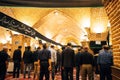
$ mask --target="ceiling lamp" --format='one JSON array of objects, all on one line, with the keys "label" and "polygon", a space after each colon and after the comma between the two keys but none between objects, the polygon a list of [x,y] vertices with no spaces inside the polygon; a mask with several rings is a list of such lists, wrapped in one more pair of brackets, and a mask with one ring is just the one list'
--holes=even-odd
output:
[{"label": "ceiling lamp", "polygon": [[58,15],[58,11],[56,9],[54,12],[55,15]]},{"label": "ceiling lamp", "polygon": [[111,25],[109,21],[108,23],[108,27],[111,27]]}]

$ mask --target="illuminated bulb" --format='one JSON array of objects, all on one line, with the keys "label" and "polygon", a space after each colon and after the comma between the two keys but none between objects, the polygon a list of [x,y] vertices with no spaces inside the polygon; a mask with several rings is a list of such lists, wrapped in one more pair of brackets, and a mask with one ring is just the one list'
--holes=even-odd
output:
[{"label": "illuminated bulb", "polygon": [[112,26],[111,25],[109,21],[108,23],[108,27]]},{"label": "illuminated bulb", "polygon": [[103,29],[100,28],[102,27],[95,27],[94,30],[96,33],[102,33]]},{"label": "illuminated bulb", "polygon": [[56,11],[53,13],[56,15],[58,15],[58,12]]},{"label": "illuminated bulb", "polygon": [[39,38],[37,37],[35,37],[35,40],[39,40]]},{"label": "illuminated bulb", "polygon": [[44,40],[42,40],[42,43],[46,43],[46,41]]},{"label": "illuminated bulb", "polygon": [[5,44],[8,42],[5,40],[1,40],[2,43]]}]

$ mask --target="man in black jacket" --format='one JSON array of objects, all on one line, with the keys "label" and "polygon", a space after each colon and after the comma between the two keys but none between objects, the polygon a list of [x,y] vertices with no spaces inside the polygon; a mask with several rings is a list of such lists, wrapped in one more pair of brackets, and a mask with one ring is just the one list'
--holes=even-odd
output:
[{"label": "man in black jacket", "polygon": [[[15,50],[13,54],[13,60],[14,64],[13,73],[13,78],[15,78],[15,77],[19,78],[19,72],[20,68],[21,56],[21,50],[22,46],[18,46],[18,49]],[[16,72],[17,70],[17,74]],[[16,74],[16,75],[15,76],[15,74]]]},{"label": "man in black jacket", "polygon": [[5,77],[8,66],[8,52],[7,54],[8,48],[5,46],[4,46],[2,51],[0,51],[0,80],[5,80]]},{"label": "man in black jacket", "polygon": [[74,50],[70,47],[72,46],[71,43],[68,43],[66,48],[65,49],[64,51],[63,49],[62,58],[62,69],[63,69],[65,74],[64,77],[65,80],[73,80],[73,74],[74,60],[74,56],[75,58]]},{"label": "man in black jacket", "polygon": [[93,72],[94,60],[93,55],[89,52],[87,51],[89,50],[88,47],[84,46],[86,47],[83,48],[84,50],[81,55],[80,57],[80,61],[81,69],[82,80],[87,80],[87,76],[88,74],[88,79],[90,80],[94,80]]},{"label": "man in black jacket", "polygon": [[76,67],[76,80],[79,80],[80,70],[80,59],[82,52],[82,47],[80,47],[79,49],[78,47],[78,51],[76,55],[75,54],[75,59],[76,65],[75,63]]},{"label": "man in black jacket", "polygon": [[33,62],[33,54],[31,50],[31,47],[29,45],[23,55],[24,67],[24,78],[26,78],[26,71],[28,67],[28,78],[30,78],[30,73],[32,68]]}]

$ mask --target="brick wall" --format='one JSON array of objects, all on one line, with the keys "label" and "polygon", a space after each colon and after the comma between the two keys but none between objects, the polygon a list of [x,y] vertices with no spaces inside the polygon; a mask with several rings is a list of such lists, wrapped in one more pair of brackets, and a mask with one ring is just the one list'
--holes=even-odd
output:
[{"label": "brick wall", "polygon": [[104,3],[103,1],[105,9],[111,24],[111,29],[112,39],[113,51],[114,61],[114,65],[120,67],[120,0],[104,0]]}]

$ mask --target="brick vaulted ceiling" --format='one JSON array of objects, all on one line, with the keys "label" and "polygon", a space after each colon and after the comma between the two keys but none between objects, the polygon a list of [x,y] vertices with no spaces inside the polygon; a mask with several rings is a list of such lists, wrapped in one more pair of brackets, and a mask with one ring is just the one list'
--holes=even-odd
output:
[{"label": "brick vaulted ceiling", "polygon": [[[22,22],[32,27],[38,31],[45,36],[55,41],[60,43],[65,44],[68,42],[73,42],[75,44],[80,44],[80,43],[83,39],[84,35],[87,35],[87,32],[86,32],[84,27],[94,25],[95,21],[93,21],[92,17],[98,21],[99,21],[98,18],[101,21],[104,20],[103,23],[105,27],[107,24],[107,17],[105,12],[103,8],[104,7],[100,7],[94,8],[89,7],[81,8],[83,7],[75,8],[55,8],[31,7],[7,7],[1,6],[0,9],[0,11]],[[102,10],[99,14],[99,9],[100,11],[102,8]],[[97,15],[95,15],[95,10],[96,12]],[[0,36],[2,33],[3,32],[0,32]],[[102,18],[99,18],[100,16]],[[102,17],[101,15],[102,12]],[[96,0],[92,0],[94,1]],[[94,13],[94,17],[93,15]]]}]

